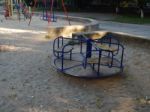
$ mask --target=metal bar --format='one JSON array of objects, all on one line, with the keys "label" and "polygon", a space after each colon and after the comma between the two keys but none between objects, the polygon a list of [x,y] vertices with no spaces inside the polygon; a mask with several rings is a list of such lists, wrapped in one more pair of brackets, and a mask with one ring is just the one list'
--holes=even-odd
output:
[{"label": "metal bar", "polygon": [[98,70],[97,74],[99,77],[100,73],[100,67],[101,63],[100,65],[101,59],[101,55],[102,51],[100,49],[99,51],[99,55],[98,66]]}]

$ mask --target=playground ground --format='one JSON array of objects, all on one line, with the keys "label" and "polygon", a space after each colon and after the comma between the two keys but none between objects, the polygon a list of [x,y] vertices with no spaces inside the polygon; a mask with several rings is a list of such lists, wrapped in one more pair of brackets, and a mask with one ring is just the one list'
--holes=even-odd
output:
[{"label": "playground ground", "polygon": [[67,76],[57,72],[50,64],[50,58],[52,54],[52,39],[49,40],[45,38],[46,33],[45,28],[45,23],[33,21],[33,23],[29,28],[26,22],[22,21],[21,22],[8,20],[6,21],[0,22],[0,43],[5,49],[0,51],[0,112],[66,112],[148,112],[150,109],[150,70],[150,49],[150,43],[145,41],[129,41],[127,40],[122,43],[125,45],[125,68],[124,73],[119,76],[112,77],[100,79],[93,79],[91,80],[83,79]]}]

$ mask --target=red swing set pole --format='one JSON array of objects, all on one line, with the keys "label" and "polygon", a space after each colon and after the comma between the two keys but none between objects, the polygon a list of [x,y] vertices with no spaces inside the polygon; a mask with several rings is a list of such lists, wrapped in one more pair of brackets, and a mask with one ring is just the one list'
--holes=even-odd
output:
[{"label": "red swing set pole", "polygon": [[[69,24],[70,25],[71,25],[70,21],[67,10],[64,3],[64,0],[62,0],[62,6],[65,14],[68,20]],[[54,0],[51,0],[51,4],[50,7],[51,5],[50,10],[50,15],[48,17],[48,22],[50,25],[51,20],[51,16],[53,11],[53,8]],[[32,19],[33,14],[34,16],[34,12],[37,2],[37,0],[34,0],[34,5],[32,11],[32,12],[28,26],[29,24],[29,27]],[[46,5],[46,0],[43,0],[45,3]]]},{"label": "red swing set pole", "polygon": [[54,0],[51,0],[50,11],[50,15],[48,17],[48,22],[50,25],[51,19],[51,17],[53,12],[53,8]]},{"label": "red swing set pole", "polygon": [[64,0],[62,0],[62,3],[63,9],[68,20],[69,24],[70,25],[71,25],[70,21],[67,10],[64,3]]},{"label": "red swing set pole", "polygon": [[[50,14],[48,18],[48,22],[50,25],[51,19],[51,18],[53,11],[54,0],[51,0],[51,1]],[[69,24],[70,25],[71,25],[70,21],[67,10],[64,3],[64,0],[62,0],[62,6],[65,14],[68,20]]]}]

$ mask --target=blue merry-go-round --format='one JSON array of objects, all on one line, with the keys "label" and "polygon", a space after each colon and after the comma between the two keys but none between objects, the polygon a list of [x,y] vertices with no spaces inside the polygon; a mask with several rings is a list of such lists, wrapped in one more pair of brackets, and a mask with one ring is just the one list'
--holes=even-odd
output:
[{"label": "blue merry-go-round", "polygon": [[123,68],[124,68],[123,64],[124,48],[124,47],[117,38],[111,35],[107,35],[101,38],[96,39],[92,39],[83,35],[77,35],[71,38],[66,38],[61,36],[55,39],[53,43],[53,55],[51,59],[51,64],[59,71],[66,74],[78,77],[93,78],[105,77],[114,75],[123,72]]}]

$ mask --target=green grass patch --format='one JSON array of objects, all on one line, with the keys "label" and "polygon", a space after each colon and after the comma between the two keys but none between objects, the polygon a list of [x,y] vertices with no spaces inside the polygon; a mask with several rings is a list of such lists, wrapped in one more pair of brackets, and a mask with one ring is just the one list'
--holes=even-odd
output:
[{"label": "green grass patch", "polygon": [[125,15],[121,15],[123,16],[118,16],[114,19],[110,21],[112,21],[124,23],[128,23],[137,24],[150,24],[150,17],[140,18],[139,16]]}]

